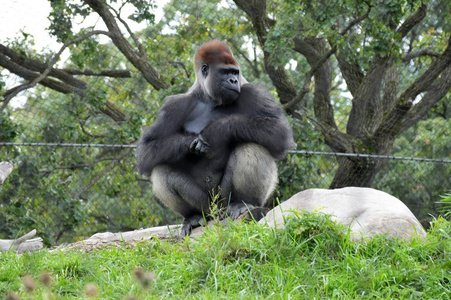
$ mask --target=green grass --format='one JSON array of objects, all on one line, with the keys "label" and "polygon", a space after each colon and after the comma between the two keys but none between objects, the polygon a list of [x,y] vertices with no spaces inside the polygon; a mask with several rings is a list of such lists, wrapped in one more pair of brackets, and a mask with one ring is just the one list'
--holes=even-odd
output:
[{"label": "green grass", "polygon": [[[290,218],[286,230],[273,230],[253,224],[232,223],[225,227],[213,226],[196,242],[188,239],[179,243],[162,242],[157,240],[140,244],[136,246],[112,247],[87,253],[71,251],[41,252],[18,255],[11,253],[0,253],[0,299],[12,293],[23,299],[130,299],[288,299],[334,298],[339,299],[371,298],[396,299],[449,299],[451,295],[451,223],[441,218],[435,221],[426,239],[407,242],[376,237],[364,243],[352,242],[344,229],[337,226],[326,216],[307,213],[301,218]],[[43,274],[51,274],[52,283],[45,285],[39,281]]]}]

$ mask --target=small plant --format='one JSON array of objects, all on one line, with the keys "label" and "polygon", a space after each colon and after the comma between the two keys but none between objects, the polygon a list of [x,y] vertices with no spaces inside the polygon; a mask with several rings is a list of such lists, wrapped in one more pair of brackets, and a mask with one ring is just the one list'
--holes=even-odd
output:
[{"label": "small plant", "polygon": [[209,207],[210,211],[209,216],[212,220],[218,221],[224,213],[225,209],[223,205],[226,201],[222,198],[221,197],[220,190],[217,191],[213,190],[210,192],[210,196],[211,200]]},{"label": "small plant", "polygon": [[447,220],[451,219],[451,192],[447,194],[446,194],[443,196],[441,196],[442,199],[438,202],[442,205],[442,209],[440,211]]},{"label": "small plant", "polygon": [[311,250],[317,248],[329,251],[338,251],[339,245],[344,238],[346,230],[331,219],[331,216],[323,213],[318,213],[306,211],[294,212],[294,216],[288,217],[285,221],[285,225],[287,232],[295,242],[304,244]]}]

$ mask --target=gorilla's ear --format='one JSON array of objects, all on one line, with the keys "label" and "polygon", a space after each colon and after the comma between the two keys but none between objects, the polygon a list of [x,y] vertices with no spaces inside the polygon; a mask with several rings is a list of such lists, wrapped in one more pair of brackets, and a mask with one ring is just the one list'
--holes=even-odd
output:
[{"label": "gorilla's ear", "polygon": [[209,70],[209,66],[207,64],[203,64],[205,65],[202,65],[201,70],[203,76],[205,79],[208,75]]}]

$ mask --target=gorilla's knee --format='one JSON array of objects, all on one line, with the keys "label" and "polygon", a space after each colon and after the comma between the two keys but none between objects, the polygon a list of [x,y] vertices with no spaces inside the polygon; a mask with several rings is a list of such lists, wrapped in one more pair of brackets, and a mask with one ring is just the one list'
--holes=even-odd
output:
[{"label": "gorilla's knee", "polygon": [[231,193],[234,201],[244,202],[258,206],[264,206],[274,190],[278,182],[277,167],[273,157],[270,154],[267,149],[257,144],[251,143],[238,145],[231,154],[221,186],[221,191],[224,192],[226,197]]},{"label": "gorilla's knee", "polygon": [[190,175],[175,169],[167,165],[158,165],[152,170],[151,179],[154,195],[166,206],[186,218],[196,214],[209,213],[209,200],[208,195],[196,182]]},{"label": "gorilla's knee", "polygon": [[173,210],[181,214],[181,207],[180,205],[182,200],[171,186],[169,182],[169,177],[173,172],[169,166],[163,165],[157,165],[152,171],[151,176],[152,188],[154,196],[158,198],[164,205]]}]

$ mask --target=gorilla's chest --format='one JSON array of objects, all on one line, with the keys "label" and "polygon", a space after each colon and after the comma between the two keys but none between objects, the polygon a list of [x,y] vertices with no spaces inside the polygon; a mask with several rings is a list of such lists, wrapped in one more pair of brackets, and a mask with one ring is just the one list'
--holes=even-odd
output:
[{"label": "gorilla's chest", "polygon": [[220,108],[202,102],[198,102],[194,108],[188,116],[187,121],[184,125],[184,130],[187,132],[198,134],[212,121],[216,119],[224,116],[230,113],[229,111],[232,107],[223,108],[219,107]]}]

